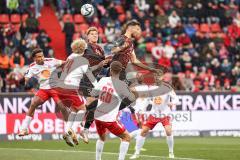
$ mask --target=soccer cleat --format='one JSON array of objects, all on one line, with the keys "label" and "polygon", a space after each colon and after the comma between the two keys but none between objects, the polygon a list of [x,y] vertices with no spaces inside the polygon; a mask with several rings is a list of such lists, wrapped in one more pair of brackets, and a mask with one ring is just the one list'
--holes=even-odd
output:
[{"label": "soccer cleat", "polygon": [[29,133],[28,129],[23,129],[19,131],[21,132],[17,135],[20,137],[24,137],[23,136],[29,135]]},{"label": "soccer cleat", "polygon": [[140,157],[139,154],[134,154],[128,159],[138,159]]},{"label": "soccer cleat", "polygon": [[141,152],[142,151],[144,152],[148,150],[144,148],[141,148]]},{"label": "soccer cleat", "polygon": [[174,158],[174,153],[169,152],[169,158]]},{"label": "soccer cleat", "polygon": [[84,143],[88,144],[89,142],[88,135],[88,131],[89,133],[88,129],[83,129],[85,130],[81,131],[80,135]]},{"label": "soccer cleat", "polygon": [[74,144],[70,135],[66,134],[65,135],[64,133],[63,138],[68,145],[72,147],[74,147]]},{"label": "soccer cleat", "polygon": [[79,143],[76,133],[71,129],[69,129],[68,133],[71,137],[75,145],[78,145]]}]

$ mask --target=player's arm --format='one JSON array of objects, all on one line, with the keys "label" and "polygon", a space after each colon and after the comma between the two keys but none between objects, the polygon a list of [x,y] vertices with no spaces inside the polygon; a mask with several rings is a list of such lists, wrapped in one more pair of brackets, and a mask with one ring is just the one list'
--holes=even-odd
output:
[{"label": "player's arm", "polygon": [[129,42],[124,41],[124,38],[120,37],[122,38],[120,38],[116,41],[114,42],[114,46],[111,50],[112,55],[113,54],[117,54],[121,51],[127,48],[131,45]]},{"label": "player's arm", "polygon": [[86,74],[86,75],[90,81],[93,85],[95,87],[97,83],[97,81],[93,74],[91,69],[89,67],[88,69],[85,74]]},{"label": "player's arm", "polygon": [[176,106],[179,102],[179,100],[175,92],[174,91],[175,90],[170,91],[169,95],[170,97],[170,99],[168,105],[171,109],[176,107]]},{"label": "player's arm", "polygon": [[159,73],[163,73],[161,72],[163,71],[158,69],[152,68],[144,64],[139,60],[137,58],[134,50],[133,49],[131,56],[131,62],[135,65],[144,69],[155,72]]},{"label": "player's arm", "polygon": [[102,61],[97,65],[91,67],[91,70],[94,71],[100,68],[101,68],[109,63],[110,60],[108,59],[106,59]]},{"label": "player's arm", "polygon": [[33,75],[32,71],[30,67],[25,74],[24,77],[25,83],[24,83],[26,87],[28,83],[30,78],[34,76],[34,73]]},{"label": "player's arm", "polygon": [[129,89],[126,83],[123,82],[123,86],[122,84],[120,90],[121,88],[121,95],[124,97],[128,98],[131,102],[135,101],[138,96],[138,95],[135,89]]}]

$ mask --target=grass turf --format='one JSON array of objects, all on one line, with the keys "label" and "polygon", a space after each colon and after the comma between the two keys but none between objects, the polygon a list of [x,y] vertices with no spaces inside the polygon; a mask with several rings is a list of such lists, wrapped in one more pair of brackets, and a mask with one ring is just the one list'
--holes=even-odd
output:
[{"label": "grass turf", "polygon": [[[89,145],[81,143],[77,146],[73,148],[69,147],[62,141],[20,141],[0,141],[0,159],[3,160],[95,160],[95,140],[91,140]],[[184,159],[184,158],[195,159],[204,159],[227,160],[240,160],[240,138],[222,137],[197,138],[175,138],[175,156]],[[168,154],[168,150],[165,138],[159,139],[147,139],[144,147],[147,151],[140,153],[147,156],[140,157],[139,160],[148,160],[167,159]],[[104,152],[102,160],[112,160],[117,159],[119,147],[120,139],[112,139],[114,140],[109,140],[105,143]],[[131,154],[134,152],[134,147],[135,143],[133,139],[128,152],[128,154]],[[129,159],[129,155],[128,155],[126,159]]]}]

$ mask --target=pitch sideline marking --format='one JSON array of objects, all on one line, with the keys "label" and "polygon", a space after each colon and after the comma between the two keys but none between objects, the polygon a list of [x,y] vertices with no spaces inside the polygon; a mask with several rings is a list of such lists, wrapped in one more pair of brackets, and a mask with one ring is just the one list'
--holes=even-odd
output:
[{"label": "pitch sideline marking", "polygon": [[[0,150],[19,150],[34,151],[38,151],[53,152],[62,152],[79,153],[77,152],[86,153],[94,153],[95,155],[95,152],[89,151],[85,151],[77,150],[79,151],[67,150],[59,150],[43,149],[35,149],[19,148],[0,148]],[[145,155],[140,155],[140,157],[158,158],[169,159],[170,159],[170,158],[162,156]],[[176,157],[173,159],[178,160],[205,160],[207,159],[203,159],[187,158]],[[103,152],[103,154],[114,155],[118,155],[118,153],[107,152]],[[129,156],[133,154],[127,154]]]}]

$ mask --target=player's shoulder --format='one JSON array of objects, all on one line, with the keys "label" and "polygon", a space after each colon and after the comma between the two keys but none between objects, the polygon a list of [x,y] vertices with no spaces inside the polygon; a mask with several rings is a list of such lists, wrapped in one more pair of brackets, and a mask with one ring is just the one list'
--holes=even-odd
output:
[{"label": "player's shoulder", "polygon": [[50,62],[56,60],[55,58],[44,58],[45,63],[46,62]]},{"label": "player's shoulder", "polygon": [[34,62],[30,64],[29,67],[30,68],[34,67],[35,65],[36,67],[36,62]]}]

